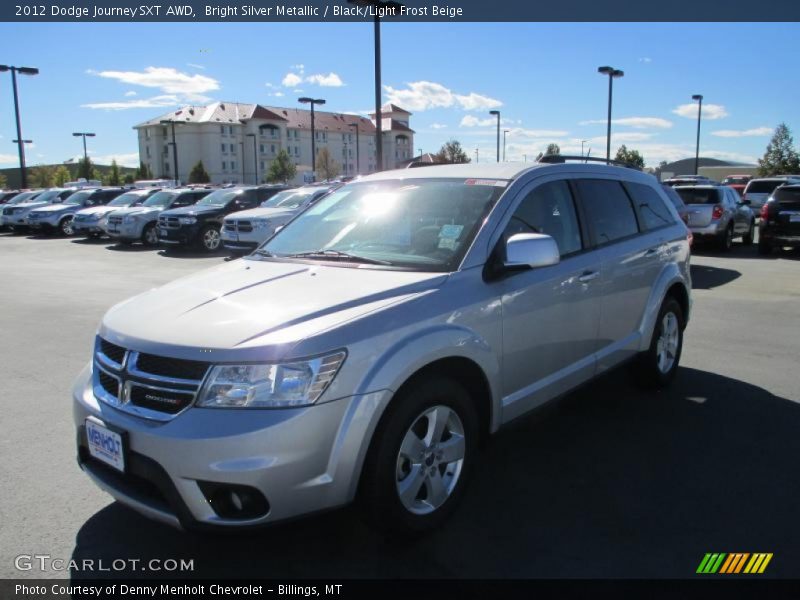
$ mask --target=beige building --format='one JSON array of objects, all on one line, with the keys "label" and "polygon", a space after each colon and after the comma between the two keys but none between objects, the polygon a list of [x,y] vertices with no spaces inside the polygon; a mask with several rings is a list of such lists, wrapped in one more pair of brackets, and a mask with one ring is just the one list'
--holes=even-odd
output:
[{"label": "beige building", "polygon": [[[298,173],[294,184],[309,180],[312,171],[311,150],[311,115],[309,110],[225,102],[216,102],[207,106],[187,106],[137,125],[140,161],[148,165],[154,176],[175,180],[172,140],[173,122],[178,162],[178,181],[187,182],[192,168],[201,159],[213,183],[253,183],[263,181],[272,161],[280,150],[285,149],[297,166]],[[376,170],[375,130],[374,114],[369,118],[315,110],[315,146],[317,154],[325,147],[339,166],[341,175],[367,174]],[[410,112],[388,103],[382,109],[383,149],[384,169],[396,168],[413,156],[413,131],[409,125]]]}]

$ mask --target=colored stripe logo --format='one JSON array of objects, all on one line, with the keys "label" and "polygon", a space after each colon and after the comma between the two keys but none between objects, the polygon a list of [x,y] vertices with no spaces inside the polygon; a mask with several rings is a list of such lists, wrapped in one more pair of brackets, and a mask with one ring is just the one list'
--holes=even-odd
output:
[{"label": "colored stripe logo", "polygon": [[702,574],[763,574],[772,558],[774,553],[706,553],[698,567],[695,573]]}]

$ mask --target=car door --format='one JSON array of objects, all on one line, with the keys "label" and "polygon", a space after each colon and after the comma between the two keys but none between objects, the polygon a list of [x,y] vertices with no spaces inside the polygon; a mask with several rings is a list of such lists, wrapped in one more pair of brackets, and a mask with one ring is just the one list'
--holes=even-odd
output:
[{"label": "car door", "polygon": [[570,183],[562,177],[534,181],[524,189],[504,220],[500,244],[516,233],[542,233],[552,236],[558,245],[562,261],[556,265],[513,273],[497,282],[503,317],[503,348],[502,375],[504,420],[511,419],[590,378],[595,372],[594,356],[600,315],[597,291],[600,274],[600,265],[586,244]]},{"label": "car door", "polygon": [[599,262],[602,275],[597,285],[600,308],[597,360],[598,372],[607,370],[638,351],[640,341],[639,326],[642,320],[652,286],[658,272],[659,258],[665,249],[665,234],[656,230],[647,232],[640,228],[639,217],[630,196],[618,179],[593,177],[576,180],[577,198],[587,223]]},{"label": "car door", "polygon": [[749,231],[752,218],[752,212],[748,206],[744,204],[735,189],[728,187],[726,189],[734,213],[734,231],[739,234],[744,234]]}]

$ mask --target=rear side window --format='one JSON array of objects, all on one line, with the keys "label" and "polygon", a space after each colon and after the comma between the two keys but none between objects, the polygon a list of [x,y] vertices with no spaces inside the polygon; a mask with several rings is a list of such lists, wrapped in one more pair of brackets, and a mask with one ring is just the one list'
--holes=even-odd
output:
[{"label": "rear side window", "polygon": [[626,186],[631,196],[636,204],[645,230],[652,230],[671,225],[675,222],[673,217],[662,198],[656,190],[646,185],[635,183],[626,183]]},{"label": "rear side window", "polygon": [[744,193],[753,193],[770,194],[779,186],[786,182],[779,180],[752,180],[747,186]]},{"label": "rear side window", "polygon": [[520,233],[542,233],[554,237],[562,257],[580,251],[582,247],[580,231],[573,200],[568,184],[563,180],[546,183],[537,187],[526,196],[516,210],[504,232],[506,239],[512,235]]},{"label": "rear side window", "polygon": [[720,190],[716,188],[676,188],[676,190],[683,200],[687,205],[698,204],[718,204],[722,201]]},{"label": "rear side window", "polygon": [[635,213],[629,197],[619,182],[607,180],[590,180],[583,179],[575,181],[589,225],[593,229],[597,245],[602,245],[638,234],[639,230]]},{"label": "rear side window", "polygon": [[194,203],[197,199],[194,193],[182,193],[184,194],[179,194],[172,204],[172,208],[183,207],[188,206]]}]

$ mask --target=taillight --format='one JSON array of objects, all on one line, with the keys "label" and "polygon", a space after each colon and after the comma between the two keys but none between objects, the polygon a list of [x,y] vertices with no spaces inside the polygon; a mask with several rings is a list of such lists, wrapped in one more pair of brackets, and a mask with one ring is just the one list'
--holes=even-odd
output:
[{"label": "taillight", "polygon": [[687,240],[689,244],[690,248],[692,246],[693,242],[693,234],[691,230],[687,228]]},{"label": "taillight", "polygon": [[712,219],[719,219],[722,217],[723,213],[723,209],[722,205],[718,204],[714,206],[712,213]]},{"label": "taillight", "polygon": [[765,220],[768,219],[769,209],[769,204],[765,202],[762,206],[760,210],[760,218]]}]

